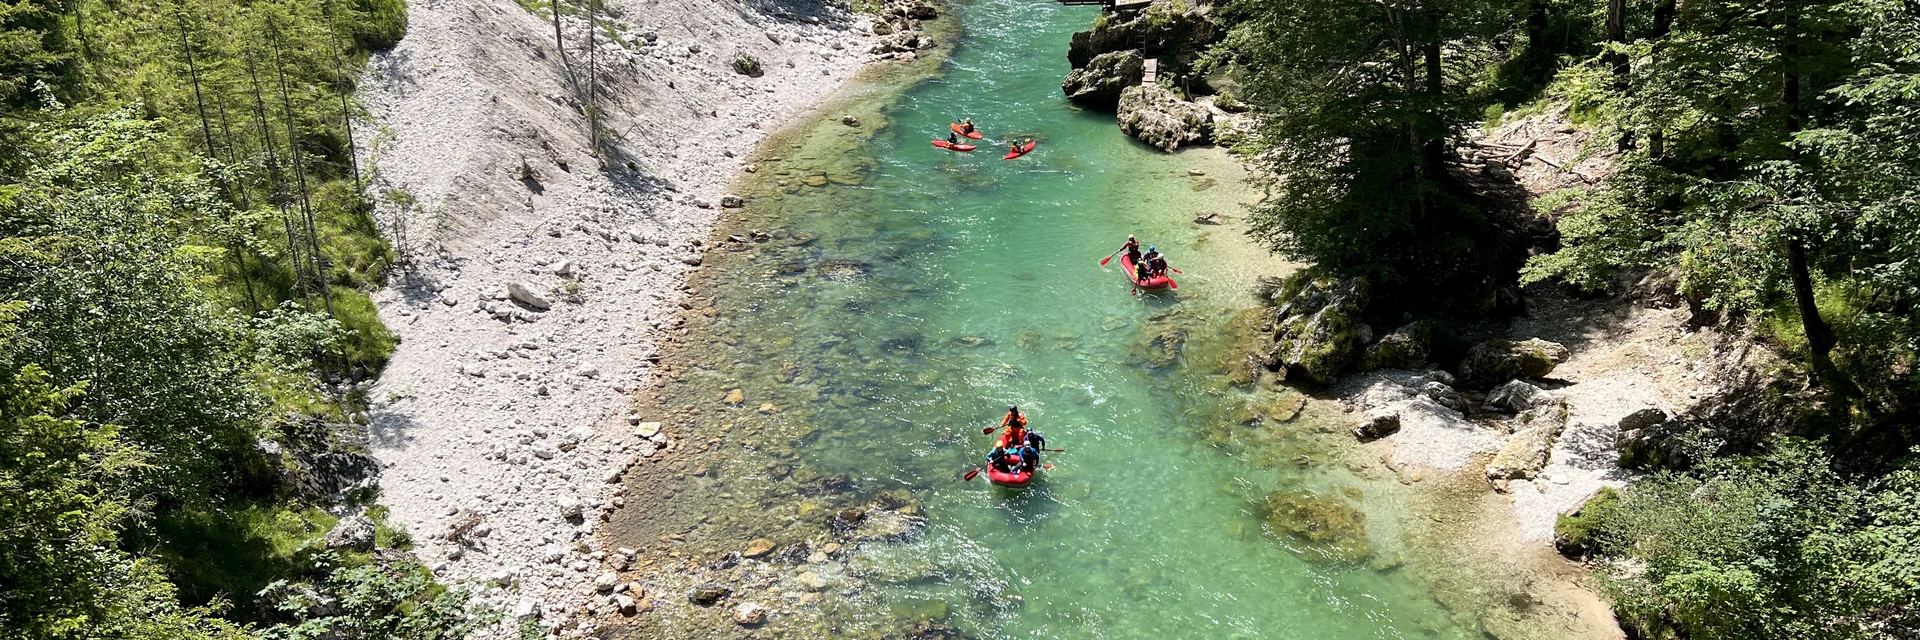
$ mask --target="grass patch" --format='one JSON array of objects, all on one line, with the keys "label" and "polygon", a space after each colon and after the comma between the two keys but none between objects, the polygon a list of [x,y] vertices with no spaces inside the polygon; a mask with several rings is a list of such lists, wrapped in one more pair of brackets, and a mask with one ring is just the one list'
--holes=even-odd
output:
[{"label": "grass patch", "polygon": [[319,549],[325,535],[338,519],[317,508],[297,509],[270,502],[250,502],[222,508],[180,509],[158,515],[152,522],[154,552],[179,588],[181,601],[198,606],[221,598],[232,604],[231,618],[243,621],[261,620],[268,612],[257,609],[253,596],[269,583],[305,571],[309,555]]}]

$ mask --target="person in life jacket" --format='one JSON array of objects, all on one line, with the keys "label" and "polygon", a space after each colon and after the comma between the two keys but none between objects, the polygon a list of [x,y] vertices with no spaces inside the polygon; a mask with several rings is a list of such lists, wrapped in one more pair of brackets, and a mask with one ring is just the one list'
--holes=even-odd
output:
[{"label": "person in life jacket", "polygon": [[1122,248],[1129,262],[1138,263],[1141,257],[1140,244],[1133,235],[1129,235],[1127,241],[1123,244]]},{"label": "person in life jacket", "polygon": [[1155,276],[1165,276],[1169,270],[1169,266],[1163,254],[1155,254],[1152,258],[1148,259],[1148,264],[1149,272]]},{"label": "person in life jacket", "polygon": [[1016,449],[1004,447],[994,447],[987,455],[987,463],[991,469],[1004,473],[1013,473],[1027,467],[1025,462]]},{"label": "person in life jacket", "polygon": [[958,145],[959,143],[958,138],[956,133],[950,132],[947,140],[950,145]]},{"label": "person in life jacket", "polygon": [[965,133],[973,133],[975,130],[975,126],[970,118],[966,118],[961,122],[962,128]]}]

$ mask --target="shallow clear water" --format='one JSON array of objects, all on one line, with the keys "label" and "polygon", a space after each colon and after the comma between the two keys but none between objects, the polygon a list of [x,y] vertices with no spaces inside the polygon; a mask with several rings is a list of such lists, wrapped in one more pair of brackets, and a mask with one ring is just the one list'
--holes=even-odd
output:
[{"label": "shallow clear water", "polygon": [[[819,536],[821,516],[886,488],[906,488],[924,507],[929,527],[906,542],[862,545],[844,570],[866,587],[851,605],[823,614],[837,634],[934,618],[975,637],[1104,638],[1386,638],[1479,637],[1474,620],[1445,609],[1402,560],[1388,517],[1371,520],[1373,561],[1327,563],[1319,550],[1263,527],[1262,497],[1275,490],[1304,490],[1377,516],[1385,508],[1344,465],[1350,446],[1317,405],[1293,419],[1294,394],[1267,384],[1230,385],[1229,374],[1246,351],[1254,275],[1282,275],[1289,266],[1248,245],[1235,226],[1195,225],[1193,215],[1214,210],[1237,218],[1252,195],[1234,164],[1216,152],[1161,154],[1120,134],[1111,114],[1076,110],[1059,92],[1068,35],[1092,22],[1098,9],[1030,0],[978,0],[964,10],[966,35],[941,73],[890,99],[855,129],[828,118],[760,163],[738,231],[769,230],[774,239],[715,252],[699,295],[714,297],[715,318],[697,322],[686,355],[697,363],[664,391],[663,407],[701,406],[689,443],[717,437],[714,452],[680,486],[661,518],[685,517],[697,542],[768,536],[785,544]],[[1033,487],[1020,493],[960,479],[991,443],[980,428],[995,423],[1009,404],[1018,404],[1060,452]],[[1181,287],[1165,295],[1132,296],[1115,263],[1097,266],[1130,232],[1168,253]],[[930,147],[962,116],[973,116],[991,143],[970,155]],[[1006,162],[1004,138],[1038,137],[1033,154]],[[745,407],[727,408],[718,399],[730,388],[743,388]],[[815,491],[838,474],[849,475],[853,489]],[[740,512],[702,515],[717,500],[741,503]],[[616,523],[640,537],[675,528]]]}]

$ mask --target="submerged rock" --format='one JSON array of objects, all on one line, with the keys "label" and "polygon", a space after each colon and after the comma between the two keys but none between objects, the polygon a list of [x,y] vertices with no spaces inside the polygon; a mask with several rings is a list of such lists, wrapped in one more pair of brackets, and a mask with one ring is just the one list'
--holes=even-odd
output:
[{"label": "submerged rock", "polygon": [[1129,351],[1130,359],[1143,363],[1152,368],[1167,368],[1179,360],[1187,338],[1187,333],[1185,329],[1167,322],[1156,322],[1143,326]]},{"label": "submerged rock", "polygon": [[711,606],[732,594],[732,589],[723,585],[713,584],[707,584],[693,588],[689,593],[688,598],[690,602],[702,606]]},{"label": "submerged rock", "polygon": [[1184,145],[1203,144],[1211,140],[1213,129],[1213,112],[1204,106],[1183,100],[1165,87],[1156,84],[1129,87],[1121,92],[1117,109],[1117,122],[1124,133],[1164,151],[1171,152]]},{"label": "submerged rock", "polygon": [[1118,104],[1123,90],[1141,83],[1144,75],[1144,58],[1137,49],[1104,53],[1096,56],[1084,67],[1075,69],[1067,75],[1062,84],[1062,89],[1069,100],[1102,109],[1114,109]]},{"label": "submerged rock", "polygon": [[1366,561],[1372,554],[1371,544],[1366,535],[1364,514],[1332,495],[1320,495],[1309,491],[1273,491],[1265,496],[1265,523],[1271,532],[1309,546],[1308,558],[1331,563],[1356,563]]},{"label": "submerged rock", "polygon": [[1290,278],[1274,296],[1279,305],[1274,316],[1273,330],[1274,344],[1264,363],[1271,367],[1284,367],[1322,384],[1330,383],[1352,363],[1359,341],[1358,336],[1359,316],[1366,304],[1370,287],[1364,278],[1342,279],[1302,273]]},{"label": "submerged rock", "polygon": [[1533,337],[1525,341],[1491,340],[1473,345],[1459,368],[1463,383],[1481,388],[1487,388],[1515,378],[1541,378],[1551,373],[1557,365],[1570,359],[1570,353],[1563,345]]}]

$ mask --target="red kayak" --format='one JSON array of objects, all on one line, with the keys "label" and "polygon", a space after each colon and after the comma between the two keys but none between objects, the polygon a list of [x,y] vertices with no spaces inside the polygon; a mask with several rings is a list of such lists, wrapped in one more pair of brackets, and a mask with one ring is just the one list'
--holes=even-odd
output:
[{"label": "red kayak", "polygon": [[962,136],[973,139],[980,139],[984,136],[977,130],[970,132],[964,131],[962,125],[958,123],[951,123],[950,128],[953,132]]},{"label": "red kayak", "polygon": [[974,145],[958,144],[950,143],[944,140],[933,140],[931,144],[935,147],[960,152],[970,152],[978,148]]},{"label": "red kayak", "polygon": [[1155,290],[1177,288],[1177,284],[1167,275],[1151,276],[1143,281],[1135,277],[1136,271],[1130,256],[1122,254],[1121,259],[1121,266],[1128,278],[1139,288],[1145,290]]},{"label": "red kayak", "polygon": [[1003,158],[1009,160],[1020,157],[1031,151],[1037,145],[1037,141],[1029,141],[1024,145],[1018,145],[1017,142]]}]

